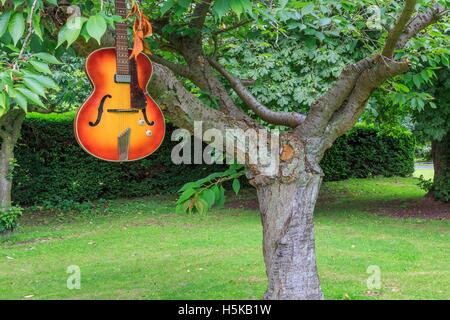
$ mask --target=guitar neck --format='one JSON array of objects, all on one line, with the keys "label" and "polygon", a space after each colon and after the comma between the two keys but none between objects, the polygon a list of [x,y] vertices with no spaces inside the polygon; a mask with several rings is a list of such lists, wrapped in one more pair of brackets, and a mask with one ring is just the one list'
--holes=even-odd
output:
[{"label": "guitar neck", "polygon": [[[130,74],[129,60],[128,45],[128,37],[127,22],[121,22],[116,24],[116,40],[117,70],[117,75],[125,75],[125,76]],[[126,0],[115,0],[116,11],[116,15],[126,18],[127,14],[127,7]]]}]

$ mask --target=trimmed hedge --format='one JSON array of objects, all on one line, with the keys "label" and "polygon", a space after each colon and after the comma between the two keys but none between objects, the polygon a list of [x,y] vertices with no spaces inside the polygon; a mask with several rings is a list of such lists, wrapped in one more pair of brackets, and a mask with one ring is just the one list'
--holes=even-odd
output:
[{"label": "trimmed hedge", "polygon": [[127,163],[111,163],[99,160],[89,155],[79,147],[74,137],[73,126],[74,113],[60,115],[30,115],[23,124],[22,135],[15,152],[18,165],[15,170],[13,192],[13,200],[20,205],[38,205],[59,206],[101,199],[107,199],[137,197],[166,193],[174,193],[185,183],[200,179],[213,172],[223,170],[224,166],[180,165],[174,165],[171,160],[171,149],[178,143],[169,141],[173,129],[169,125],[167,138],[156,154],[146,159],[137,162]]},{"label": "trimmed hedge", "polygon": [[327,181],[334,181],[352,178],[367,178],[377,176],[383,176],[387,177],[396,176],[411,176],[414,172],[415,147],[416,143],[415,137],[411,133],[404,129],[396,128],[389,128],[389,130],[380,130],[370,126],[362,126],[358,125],[348,133],[337,140],[331,149],[327,151],[321,163]]},{"label": "trimmed hedge", "polygon": [[[61,206],[100,199],[128,198],[176,192],[183,184],[202,178],[213,172],[225,170],[223,166],[191,165],[174,165],[171,161],[171,150],[176,143],[169,140],[173,129],[169,126],[166,140],[156,154],[142,161],[122,164],[104,162],[86,154],[76,143],[73,133],[73,113],[61,115],[30,115],[25,121],[22,132],[22,137],[16,149],[17,166],[15,171],[13,197],[15,203],[22,205],[36,205]],[[355,177],[362,178],[379,175],[390,176],[406,176],[412,174],[414,167],[414,136],[404,131],[387,134],[372,128],[358,127],[337,141],[335,145],[325,156],[322,165],[328,180],[337,180]]]}]

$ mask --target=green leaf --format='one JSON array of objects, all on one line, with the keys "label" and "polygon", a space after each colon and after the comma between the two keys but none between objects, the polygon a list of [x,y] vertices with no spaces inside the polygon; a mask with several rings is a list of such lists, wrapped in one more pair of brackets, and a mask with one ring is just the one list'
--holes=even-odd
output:
[{"label": "green leaf", "polygon": [[253,4],[251,0],[241,0],[242,6],[244,10],[244,11],[249,13],[252,12],[253,6]]},{"label": "green leaf", "polygon": [[42,62],[30,60],[29,62],[34,68],[35,69],[39,72],[43,73],[50,74],[52,73],[47,64]]},{"label": "green leaf", "polygon": [[2,109],[6,109],[6,94],[2,92],[0,92],[0,108]]},{"label": "green leaf", "polygon": [[207,203],[204,199],[200,198],[198,198],[194,205],[198,213],[202,215],[206,213],[207,213],[208,209],[209,209]]},{"label": "green leaf", "polygon": [[58,43],[57,47],[61,46],[63,43],[67,41],[67,48],[71,46],[70,45],[77,40],[80,34],[82,28],[87,18],[83,17],[76,17],[69,19],[67,23],[61,29],[58,35]]},{"label": "green leaf", "polygon": [[6,105],[6,94],[5,94],[2,92],[0,92],[0,117],[2,116],[8,111]]},{"label": "green leaf", "polygon": [[26,113],[28,108],[28,103],[26,97],[19,92],[16,92],[14,99],[18,106],[24,110]]},{"label": "green leaf", "polygon": [[23,13],[19,12],[16,12],[9,21],[8,30],[13,40],[14,46],[16,46],[18,42],[23,35],[25,30],[25,22],[24,18]]},{"label": "green leaf", "polygon": [[38,36],[41,41],[43,41],[43,37],[42,28],[40,24],[40,16],[38,15],[34,15],[33,18],[33,23],[34,33]]},{"label": "green leaf", "polygon": [[2,37],[6,31],[8,27],[8,23],[10,20],[11,15],[11,11],[5,11],[0,17],[0,37]]},{"label": "green leaf", "polygon": [[197,191],[194,189],[186,189],[188,190],[184,191],[180,197],[177,202],[179,204],[184,202],[190,199]]},{"label": "green leaf", "polygon": [[50,54],[43,52],[39,53],[37,53],[33,55],[35,57],[45,62],[52,64],[62,64],[56,57]]},{"label": "green leaf", "polygon": [[224,186],[217,186],[213,187],[213,191],[215,192],[215,199],[216,205],[220,208],[222,208],[224,206],[225,200],[225,189],[222,187]]},{"label": "green leaf", "polygon": [[314,4],[311,4],[301,9],[301,12],[302,16],[308,15],[312,13],[313,12],[315,8]]},{"label": "green leaf", "polygon": [[161,11],[161,16],[165,15],[165,13],[166,13],[175,5],[175,1],[173,0],[168,0],[164,2],[165,3],[161,6],[160,13]]},{"label": "green leaf", "polygon": [[25,77],[23,80],[23,83],[32,91],[40,96],[45,97],[45,87],[42,86],[39,82],[34,79]]},{"label": "green leaf", "polygon": [[216,0],[212,8],[214,13],[220,18],[222,18],[230,9],[230,5],[229,0]]},{"label": "green leaf", "polygon": [[23,94],[26,99],[33,104],[45,108],[45,107],[42,102],[38,95],[28,89],[21,87],[15,89],[17,90],[17,91]]},{"label": "green leaf", "polygon": [[107,24],[105,20],[101,15],[98,14],[94,16],[91,16],[87,22],[86,29],[87,27],[87,32],[94,38],[96,39],[99,44],[101,43],[101,39],[102,37],[105,33],[107,29]]},{"label": "green leaf", "polygon": [[331,19],[329,18],[322,18],[318,20],[320,26],[326,26],[330,24],[331,23]]},{"label": "green leaf", "polygon": [[24,3],[24,0],[13,0],[14,6],[14,10],[15,10]]},{"label": "green leaf", "polygon": [[25,76],[35,80],[42,84],[45,88],[49,88],[54,90],[58,90],[59,88],[58,86],[53,79],[50,78],[42,75],[30,74],[29,74]]},{"label": "green leaf", "polygon": [[208,207],[212,207],[214,205],[215,201],[215,194],[213,190],[209,189],[205,189],[201,194],[200,197],[206,201],[208,205]]},{"label": "green leaf", "polygon": [[240,17],[244,10],[243,6],[241,2],[241,0],[230,0],[230,6],[232,11],[239,17]]},{"label": "green leaf", "polygon": [[232,184],[232,188],[233,190],[236,194],[236,196],[239,192],[241,187],[239,179],[234,179]]},{"label": "green leaf", "polygon": [[84,24],[81,30],[81,35],[85,40],[86,44],[91,38],[91,37],[87,30],[87,24]]},{"label": "green leaf", "polygon": [[421,76],[419,75],[414,75],[413,77],[413,81],[416,87],[419,89],[421,88],[422,80]]},{"label": "green leaf", "polygon": [[46,2],[50,3],[52,5],[57,6],[58,5],[57,0],[46,0]]},{"label": "green leaf", "polygon": [[176,212],[177,214],[181,214],[185,213],[189,210],[190,202],[191,201],[186,201],[183,203],[181,203],[176,206]]}]

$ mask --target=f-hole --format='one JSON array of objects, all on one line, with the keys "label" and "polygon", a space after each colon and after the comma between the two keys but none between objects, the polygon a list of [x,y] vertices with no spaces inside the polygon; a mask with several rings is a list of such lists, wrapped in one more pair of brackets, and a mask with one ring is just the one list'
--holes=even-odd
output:
[{"label": "f-hole", "polygon": [[104,110],[104,106],[106,99],[110,99],[113,97],[110,95],[105,95],[102,99],[98,108],[98,113],[97,118],[95,122],[89,122],[89,126],[94,127],[96,127],[101,121]]},{"label": "f-hole", "polygon": [[156,125],[155,124],[155,122],[153,121],[149,121],[147,114],[147,112],[145,108],[143,109],[142,110],[142,114],[143,112],[144,119],[147,124],[147,125],[152,126]]}]

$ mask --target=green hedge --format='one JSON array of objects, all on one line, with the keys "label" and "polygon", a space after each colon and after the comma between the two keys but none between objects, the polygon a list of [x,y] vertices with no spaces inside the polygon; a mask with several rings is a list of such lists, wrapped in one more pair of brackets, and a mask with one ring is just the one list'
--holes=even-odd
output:
[{"label": "green hedge", "polygon": [[15,170],[13,192],[13,198],[16,204],[29,205],[35,204],[53,206],[103,199],[125,198],[175,192],[185,183],[202,178],[209,174],[218,170],[223,170],[224,166],[174,165],[171,160],[171,150],[176,143],[170,141],[171,130],[169,126],[167,137],[162,146],[155,155],[141,161],[123,164],[101,161],[85,153],[76,142],[73,132],[73,122],[74,114],[54,115],[38,115],[32,114],[25,121],[22,132],[22,137],[16,149],[17,166]]},{"label": "green hedge", "polygon": [[[176,143],[169,141],[173,128],[168,127],[168,135],[160,150],[148,159],[133,163],[117,164],[100,161],[88,155],[79,147],[74,138],[72,126],[74,114],[63,115],[30,115],[24,123],[21,139],[16,150],[17,166],[14,179],[13,198],[16,203],[22,205],[37,205],[60,206],[101,199],[136,197],[175,192],[185,183],[202,178],[215,171],[224,170],[224,166],[188,165],[174,165],[171,161],[171,150]],[[390,176],[395,175],[406,176],[412,174],[414,167],[414,137],[408,133],[401,131],[388,135],[371,128],[360,128],[355,129],[337,141],[335,146],[325,155],[322,165],[328,180],[338,180],[353,177],[366,177],[378,175]]]},{"label": "green hedge", "polygon": [[357,126],[348,133],[337,140],[332,148],[326,153],[321,165],[325,173],[326,180],[333,181],[342,180],[350,178],[365,178],[377,176],[383,176],[387,177],[396,176],[411,176],[414,172],[414,161],[416,140],[414,136],[409,132],[403,129],[397,128],[389,128],[389,130],[380,130],[370,126]]}]

